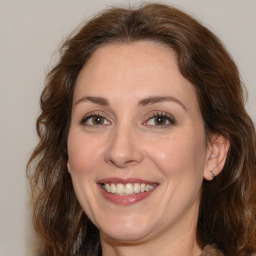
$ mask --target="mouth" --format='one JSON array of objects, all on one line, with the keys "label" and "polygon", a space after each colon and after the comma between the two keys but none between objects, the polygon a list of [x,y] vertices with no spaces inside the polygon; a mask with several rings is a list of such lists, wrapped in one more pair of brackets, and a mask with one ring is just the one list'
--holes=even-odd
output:
[{"label": "mouth", "polygon": [[125,184],[119,183],[102,183],[101,186],[106,192],[120,196],[129,196],[141,193],[148,192],[154,189],[157,185],[158,184],[154,184],[136,183],[129,183]]},{"label": "mouth", "polygon": [[146,198],[151,195],[153,191],[157,188],[159,184],[157,183],[145,181],[137,179],[125,179],[113,178],[109,178],[99,181],[98,184],[99,188],[105,199],[112,202],[112,203],[120,205],[130,205],[145,199]]}]

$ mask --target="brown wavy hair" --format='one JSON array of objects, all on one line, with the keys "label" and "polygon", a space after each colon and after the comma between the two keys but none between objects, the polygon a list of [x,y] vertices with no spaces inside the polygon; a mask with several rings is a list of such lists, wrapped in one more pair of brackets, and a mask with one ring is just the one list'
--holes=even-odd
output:
[{"label": "brown wavy hair", "polygon": [[46,80],[46,84],[41,96],[41,113],[37,120],[37,132],[40,140],[27,165],[27,173],[31,186],[35,229],[42,239],[44,246],[44,254],[50,256],[101,255],[101,248],[98,230],[91,222],[81,208],[76,198],[69,173],[67,169],[67,138],[69,130],[73,93],[76,80],[81,69],[96,50],[105,44],[118,43],[127,43],[140,40],[149,40],[159,42],[172,48],[178,54],[178,64],[182,75],[194,85],[204,122],[206,134],[219,133],[230,140],[230,148],[224,169],[214,181],[203,181],[198,223],[197,230],[197,239],[202,248],[207,244],[216,244],[226,255],[239,256],[252,255],[256,250],[256,141],[255,128],[244,107],[244,91],[236,65],[217,37],[197,21],[181,11],[169,6],[158,4],[146,4],[137,9],[111,8],[99,14],[77,30],[67,39],[61,48],[59,61],[49,73]]}]

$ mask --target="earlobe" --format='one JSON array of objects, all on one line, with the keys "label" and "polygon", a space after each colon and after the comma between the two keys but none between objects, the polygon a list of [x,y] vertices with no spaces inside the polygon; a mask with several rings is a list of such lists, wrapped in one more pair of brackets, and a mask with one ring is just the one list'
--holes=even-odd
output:
[{"label": "earlobe", "polygon": [[69,159],[67,162],[67,167],[69,174],[70,172],[70,168]]},{"label": "earlobe", "polygon": [[212,135],[211,135],[207,151],[207,155],[206,164],[204,172],[204,178],[207,180],[214,180],[221,172],[225,164],[229,149],[230,145],[230,143],[228,139],[222,135],[218,134],[214,134]]}]

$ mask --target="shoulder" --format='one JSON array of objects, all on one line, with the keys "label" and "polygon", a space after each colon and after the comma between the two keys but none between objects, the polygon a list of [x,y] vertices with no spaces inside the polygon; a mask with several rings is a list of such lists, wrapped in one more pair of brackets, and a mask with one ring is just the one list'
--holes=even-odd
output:
[{"label": "shoulder", "polygon": [[[216,245],[207,245],[203,248],[203,252],[199,255],[202,256],[225,256],[223,252],[221,250],[220,251]],[[256,256],[256,253],[254,253],[250,256]]]},{"label": "shoulder", "polygon": [[202,254],[199,256],[224,256],[223,252],[216,247],[217,246],[211,245],[206,245],[203,250]]}]

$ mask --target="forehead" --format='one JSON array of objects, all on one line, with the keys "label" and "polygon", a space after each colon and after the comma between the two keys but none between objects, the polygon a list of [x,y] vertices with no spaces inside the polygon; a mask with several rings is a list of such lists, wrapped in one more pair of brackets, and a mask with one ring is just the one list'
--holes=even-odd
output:
[{"label": "forehead", "polygon": [[115,43],[104,45],[97,49],[92,55],[82,69],[78,77],[77,84],[83,80],[100,80],[102,76],[93,76],[100,71],[102,75],[109,80],[113,78],[117,79],[117,74],[122,75],[126,74],[132,76],[129,78],[142,78],[147,76],[149,71],[154,70],[158,71],[156,75],[161,73],[163,66],[179,72],[177,62],[176,52],[169,47],[160,43],[151,41],[134,41],[136,42],[120,43]]},{"label": "forehead", "polygon": [[140,41],[136,42],[105,45],[96,50],[89,60],[82,69],[78,77],[74,94],[74,100],[82,94],[87,94],[90,96],[113,97],[115,96],[120,98],[129,97],[133,99],[137,97],[144,97],[153,96],[145,94],[172,94],[169,96],[176,96],[182,98],[186,96],[194,101],[196,99],[195,95],[194,86],[187,80],[183,77],[178,67],[177,56],[176,52],[169,47],[158,42],[146,41]]}]

